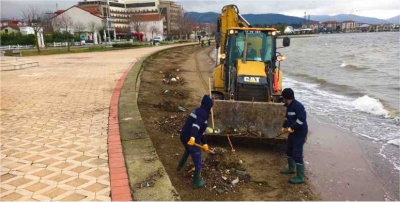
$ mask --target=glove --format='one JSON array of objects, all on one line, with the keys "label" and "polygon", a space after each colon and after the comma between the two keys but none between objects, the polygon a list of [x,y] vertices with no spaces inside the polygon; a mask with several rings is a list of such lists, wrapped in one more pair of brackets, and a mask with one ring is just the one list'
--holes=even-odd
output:
[{"label": "glove", "polygon": [[295,131],[289,127],[288,130],[289,133],[293,133]]},{"label": "glove", "polygon": [[193,146],[195,142],[195,138],[193,137],[191,137],[187,144],[191,146]]},{"label": "glove", "polygon": [[202,147],[205,152],[209,152],[210,150],[209,151],[209,146],[206,144],[205,143]]},{"label": "glove", "polygon": [[282,134],[288,132],[288,129],[286,128],[282,128],[281,131]]},{"label": "glove", "polygon": [[206,134],[212,134],[214,132],[213,128],[209,127],[207,127],[206,130]]}]

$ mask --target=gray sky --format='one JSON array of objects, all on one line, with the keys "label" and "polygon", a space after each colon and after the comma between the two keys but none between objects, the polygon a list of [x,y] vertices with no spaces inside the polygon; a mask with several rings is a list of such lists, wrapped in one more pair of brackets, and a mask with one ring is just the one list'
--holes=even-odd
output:
[{"label": "gray sky", "polygon": [[[231,4],[236,4],[239,8],[241,14],[254,13],[279,13],[287,15],[296,16],[300,17],[304,16],[304,11],[311,15],[325,15],[348,14],[352,14],[383,19],[387,19],[395,16],[400,15],[400,0],[279,0],[233,0],[229,1],[223,0],[175,0],[182,4],[185,10],[189,11],[208,12],[208,11],[219,12],[224,5]],[[44,9],[56,10],[56,4],[58,5],[58,9],[65,9],[73,5],[77,4],[78,0],[1,0],[1,14],[2,18],[21,16],[21,11],[31,5]],[[147,0],[137,0],[145,2]]]}]

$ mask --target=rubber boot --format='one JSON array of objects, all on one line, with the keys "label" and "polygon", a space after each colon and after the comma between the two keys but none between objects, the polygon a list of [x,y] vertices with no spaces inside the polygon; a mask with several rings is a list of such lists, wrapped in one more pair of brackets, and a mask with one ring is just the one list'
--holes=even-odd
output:
[{"label": "rubber boot", "polygon": [[288,181],[293,184],[299,184],[304,183],[304,164],[296,164],[296,169],[297,173],[296,177],[295,177]]},{"label": "rubber boot", "polygon": [[177,171],[181,171],[183,168],[189,156],[190,155],[186,152],[188,151],[185,151],[182,157],[181,158],[181,159],[177,167]]},{"label": "rubber boot", "polygon": [[200,188],[205,186],[205,181],[202,180],[201,175],[201,169],[199,170],[195,170],[193,177],[193,182],[192,187],[193,189]]},{"label": "rubber boot", "polygon": [[296,167],[295,161],[291,158],[289,157],[287,158],[288,162],[288,169],[283,170],[279,173],[284,174],[294,174],[295,172],[295,165]]}]

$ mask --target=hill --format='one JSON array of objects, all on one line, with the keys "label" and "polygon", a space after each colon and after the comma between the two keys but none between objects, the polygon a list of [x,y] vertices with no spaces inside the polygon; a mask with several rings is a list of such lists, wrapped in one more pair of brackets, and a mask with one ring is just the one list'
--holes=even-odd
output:
[{"label": "hill", "polygon": [[[280,14],[243,14],[245,15],[241,15],[251,24],[276,24],[280,23],[291,24],[296,24],[305,22],[303,18],[296,17],[292,16],[288,16]],[[217,18],[219,15],[219,13],[211,12],[204,13],[192,12],[188,12],[187,14],[192,20],[197,21],[203,23],[215,23]]]},{"label": "hill", "polygon": [[[386,20],[376,18],[360,16],[351,14],[340,14],[335,16],[323,15],[311,15],[310,21],[324,22],[325,21],[335,21],[342,22],[348,20],[353,20],[359,23],[378,24],[388,23],[392,23],[399,24],[400,19],[400,15]],[[243,14],[242,16],[251,24],[276,24],[280,23],[291,24],[297,24],[305,22],[304,18],[297,17],[293,16],[289,16],[281,14],[276,14],[270,13],[268,14]],[[203,23],[215,23],[219,13],[211,12],[204,13],[194,12],[188,12],[187,14],[192,20],[197,21]]]},{"label": "hill", "polygon": [[400,15],[393,17],[386,20],[389,21],[390,23],[399,24],[400,24]]},{"label": "hill", "polygon": [[333,16],[325,15],[311,15],[310,19],[313,20],[321,22],[326,21],[333,21],[342,22],[347,20],[351,20],[361,23],[375,24],[390,23],[386,20],[379,19],[377,18],[367,17],[350,14],[341,14]]}]

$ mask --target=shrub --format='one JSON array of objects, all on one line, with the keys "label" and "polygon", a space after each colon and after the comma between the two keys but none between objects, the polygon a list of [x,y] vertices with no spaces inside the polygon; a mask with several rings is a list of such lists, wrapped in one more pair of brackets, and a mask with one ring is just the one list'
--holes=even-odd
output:
[{"label": "shrub", "polygon": [[35,45],[35,35],[32,34],[28,35],[22,35],[22,34],[18,32],[19,33],[2,33],[1,36],[1,44],[2,46],[9,45]]}]

